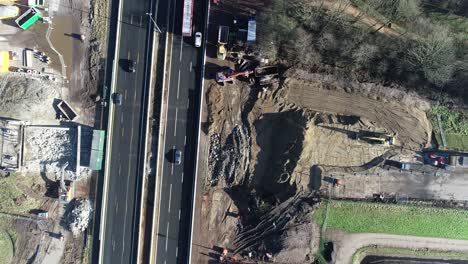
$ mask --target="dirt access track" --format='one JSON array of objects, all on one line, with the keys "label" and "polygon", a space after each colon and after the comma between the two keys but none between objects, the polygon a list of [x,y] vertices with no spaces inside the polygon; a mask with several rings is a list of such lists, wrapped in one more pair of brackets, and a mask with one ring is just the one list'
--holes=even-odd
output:
[{"label": "dirt access track", "polygon": [[297,78],[288,78],[285,82],[283,88],[287,90],[286,101],[294,104],[300,107],[316,111],[349,116],[356,116],[365,119],[376,127],[384,129],[384,132],[396,135],[397,145],[410,150],[419,150],[429,146],[431,134],[431,126],[424,112],[418,108],[408,106],[403,103],[385,102],[378,98],[370,98],[345,91],[352,87],[351,81],[348,83],[338,83],[327,80],[327,76],[315,74],[316,79],[310,79],[306,80]]},{"label": "dirt access track", "polygon": [[375,245],[388,247],[431,250],[448,251],[458,251],[468,253],[468,241],[464,240],[457,240],[437,238],[427,237],[406,236],[383,234],[366,233],[354,234],[348,234],[338,231],[327,231],[327,239],[333,240],[335,249],[332,258],[333,256],[334,263],[351,264],[353,254],[359,249],[366,246]]}]

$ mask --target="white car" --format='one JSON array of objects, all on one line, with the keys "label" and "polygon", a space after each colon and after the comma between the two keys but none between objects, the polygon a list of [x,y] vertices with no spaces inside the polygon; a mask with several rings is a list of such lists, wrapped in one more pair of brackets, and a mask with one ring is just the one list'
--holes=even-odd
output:
[{"label": "white car", "polygon": [[200,32],[196,32],[195,35],[195,47],[201,47],[202,39],[202,33]]}]

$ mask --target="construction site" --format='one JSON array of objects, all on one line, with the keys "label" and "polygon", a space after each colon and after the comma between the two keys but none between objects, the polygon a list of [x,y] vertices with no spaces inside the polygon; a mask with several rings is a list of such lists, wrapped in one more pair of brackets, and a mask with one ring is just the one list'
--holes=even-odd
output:
[{"label": "construction site", "polygon": [[67,2],[52,0],[32,0],[27,1],[1,1],[0,14],[2,36],[0,40],[1,68],[0,73],[0,178],[1,191],[0,216],[1,242],[4,246],[0,258],[0,263],[83,263],[89,257],[91,233],[88,228],[92,223],[93,218],[96,172],[101,169],[104,141],[104,131],[92,129],[97,121],[95,109],[101,98],[96,90],[105,50],[107,19],[92,19],[102,13],[107,13],[107,4],[103,1],[79,1]]},{"label": "construction site", "polygon": [[[195,201],[192,263],[209,263],[214,259],[223,263],[319,263],[316,256],[321,249],[321,223],[313,221],[311,216],[325,199],[379,202],[405,203],[411,201],[427,201],[438,206],[468,208],[466,169],[461,166],[452,166],[448,157],[454,153],[440,154],[434,143],[432,125],[427,115],[432,103],[429,99],[403,87],[372,82],[359,81],[353,78],[324,71],[307,71],[298,67],[273,63],[255,48],[255,14],[269,8],[267,1],[250,2],[246,1],[213,1],[211,6],[205,80],[199,151],[197,191],[199,195]],[[321,1],[326,3],[332,9],[334,1]]]}]

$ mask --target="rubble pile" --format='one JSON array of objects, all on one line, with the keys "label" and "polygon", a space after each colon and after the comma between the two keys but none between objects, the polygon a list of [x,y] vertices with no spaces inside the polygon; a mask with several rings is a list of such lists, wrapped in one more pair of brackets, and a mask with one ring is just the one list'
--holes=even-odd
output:
[{"label": "rubble pile", "polygon": [[67,219],[68,226],[71,232],[75,235],[82,233],[89,225],[93,210],[90,201],[86,199],[76,200],[73,204],[73,208],[68,215]]},{"label": "rubble pile", "polygon": [[250,153],[249,146],[250,139],[249,139],[247,130],[244,126],[238,125],[233,128],[233,129],[231,134],[227,137],[225,145],[221,147],[220,136],[217,134],[212,135],[210,139],[209,166],[211,178],[208,182],[212,185],[217,185],[220,179],[224,178],[226,186],[230,186],[239,184],[242,181],[243,177],[236,177],[236,175],[245,175],[249,165],[249,157]]},{"label": "rubble pile", "polygon": [[29,131],[26,135],[28,157],[26,157],[25,168],[30,171],[39,171],[47,173],[52,173],[59,174],[63,165],[68,162],[67,171],[74,171],[76,162],[76,134],[74,130],[41,129],[29,129]]}]

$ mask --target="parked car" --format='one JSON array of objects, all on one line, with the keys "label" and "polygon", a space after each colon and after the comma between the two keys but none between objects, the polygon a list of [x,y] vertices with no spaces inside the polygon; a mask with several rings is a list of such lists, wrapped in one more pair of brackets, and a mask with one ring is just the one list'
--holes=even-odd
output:
[{"label": "parked car", "polygon": [[201,47],[202,41],[202,33],[200,32],[196,32],[195,35],[195,47]]}]

